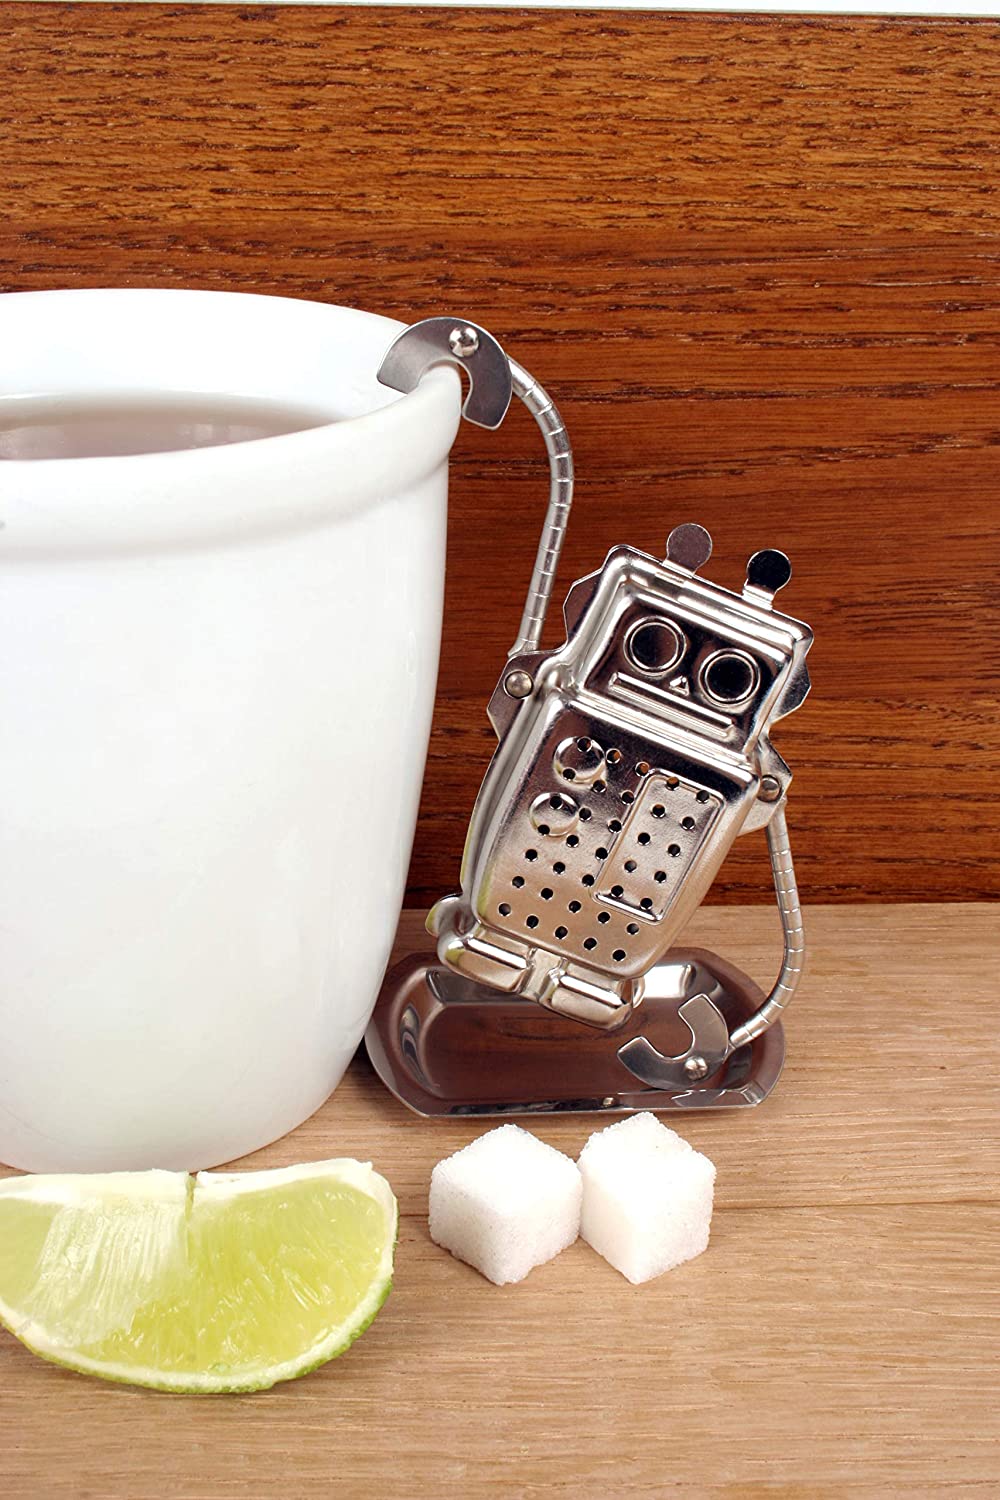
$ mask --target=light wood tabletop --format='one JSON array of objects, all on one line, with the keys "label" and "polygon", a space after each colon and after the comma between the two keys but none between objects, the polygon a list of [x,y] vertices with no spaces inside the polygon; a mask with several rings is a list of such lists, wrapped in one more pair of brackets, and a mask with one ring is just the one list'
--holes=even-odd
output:
[{"label": "light wood tabletop", "polygon": [[[704,1256],[642,1287],[632,1287],[582,1241],[514,1287],[496,1288],[430,1242],[425,1212],[432,1164],[487,1129],[490,1121],[421,1121],[390,1097],[361,1057],[323,1110],[290,1136],[245,1162],[253,1168],[344,1154],[370,1159],[391,1180],[402,1206],[395,1289],[374,1326],[345,1356],[302,1380],[256,1396],[181,1398],[105,1384],[39,1362],[5,1334],[0,1341],[1,1483],[5,1497],[72,1496],[76,1500],[353,1495],[428,1500],[558,1496],[995,1495],[1000,1487],[996,1289],[998,1135],[996,1005],[1000,907],[985,904],[812,907],[807,914],[812,951],[808,974],[787,1025],[790,1056],[776,1092],[759,1110],[669,1119],[719,1166],[712,1242]],[[768,980],[778,960],[777,918],[768,908],[703,908],[687,934]],[[529,1122],[541,1139],[575,1156],[600,1120],[568,1115]],[[404,914],[402,948],[419,942],[419,914]]]}]

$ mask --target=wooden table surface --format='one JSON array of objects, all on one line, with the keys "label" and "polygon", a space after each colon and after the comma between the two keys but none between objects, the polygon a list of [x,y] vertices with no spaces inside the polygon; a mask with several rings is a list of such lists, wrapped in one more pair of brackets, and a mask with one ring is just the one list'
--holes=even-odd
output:
[{"label": "wooden table surface", "polygon": [[[516,1287],[496,1288],[428,1240],[425,1202],[432,1164],[488,1128],[485,1122],[421,1121],[398,1105],[360,1058],[325,1108],[292,1135],[246,1161],[255,1168],[345,1153],[371,1159],[391,1180],[402,1206],[395,1289],[374,1326],[346,1356],[304,1379],[252,1397],[177,1398],[99,1383],[40,1363],[6,1335],[0,1339],[1,1484],[6,1500],[39,1495],[91,1500],[386,1496],[407,1500],[532,1500],[544,1496],[995,1495],[1000,1487],[996,1299],[998,1121],[995,1022],[1000,909],[992,904],[812,907],[810,971],[788,1022],[789,1061],[776,1093],[756,1112],[684,1117],[683,1133],[719,1165],[712,1243],[706,1255],[644,1287],[633,1288],[581,1241]],[[702,909],[689,932],[767,980],[778,956],[776,917],[765,907]],[[575,1155],[597,1122],[585,1116],[532,1120],[540,1138]],[[412,947],[420,917],[407,913],[401,931]]]}]

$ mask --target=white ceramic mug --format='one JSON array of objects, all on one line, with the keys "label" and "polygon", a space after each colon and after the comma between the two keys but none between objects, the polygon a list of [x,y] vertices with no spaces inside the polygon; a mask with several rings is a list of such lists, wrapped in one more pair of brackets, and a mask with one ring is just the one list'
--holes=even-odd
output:
[{"label": "white ceramic mug", "polygon": [[337,1085],[369,1019],[394,934],[414,831],[436,680],[444,571],[448,452],[459,422],[460,380],[452,368],[435,368],[403,398],[375,381],[380,359],[402,324],[353,309],[279,298],[189,291],[115,290],[16,294],[0,298],[0,398],[181,391],[255,397],[327,410],[339,419],[301,432],[184,451],[0,462],[0,1160],[27,1171],[210,1167],[266,1144],[308,1117]]}]

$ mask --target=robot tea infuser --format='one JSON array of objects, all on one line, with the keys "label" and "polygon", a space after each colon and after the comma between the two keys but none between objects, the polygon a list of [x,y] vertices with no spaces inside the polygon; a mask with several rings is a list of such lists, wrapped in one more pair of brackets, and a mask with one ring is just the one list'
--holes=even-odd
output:
[{"label": "robot tea infuser", "polygon": [[[382,383],[409,392],[431,366],[449,362],[465,370],[471,383],[462,414],[480,426],[498,427],[516,393],[543,431],[550,464],[550,501],[521,624],[487,711],[499,741],[471,816],[458,893],[439,900],[427,919],[438,954],[410,954],[388,972],[365,1042],[378,1075],[403,1102],[425,1116],[748,1107],[763,1101],[778,1079],[785,1053],[780,1014],[795,992],[803,963],[804,938],[784,811],[790,771],[770,742],[770,726],[800,706],[809,689],[810,629],[772,605],[792,571],[785,554],[768,549],[751,556],[739,595],[699,576],[713,549],[708,533],[697,524],[675,526],[662,561],[626,545],[614,547],[599,570],[572,585],[564,605],[566,641],[548,653],[538,648],[573,495],[571,446],[553,401],[482,327],[435,317],[408,328],[393,343],[378,372]],[[768,995],[729,962],[703,950],[672,945],[707,891],[736,836],[765,831],[784,940],[781,972]]]}]

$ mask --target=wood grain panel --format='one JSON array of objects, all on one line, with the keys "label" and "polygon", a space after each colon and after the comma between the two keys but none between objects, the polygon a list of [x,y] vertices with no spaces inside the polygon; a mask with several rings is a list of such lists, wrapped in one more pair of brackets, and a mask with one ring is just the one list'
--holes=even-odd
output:
[{"label": "wood grain panel", "polygon": [[[527,12],[7,4],[0,102],[3,179],[0,285],[6,289],[118,284],[249,289],[359,304],[407,319],[455,308],[489,325],[557,396],[576,446],[580,488],[559,591],[623,539],[655,552],[676,520],[700,519],[716,536],[715,577],[738,586],[746,556],[761,545],[783,545],[797,567],[786,605],[816,628],[813,699],[775,737],[797,775],[790,812],[803,888],[812,899],[958,899],[998,893],[997,489],[1000,478],[1000,24],[979,22]],[[494,436],[464,429],[455,450],[447,612],[440,691],[409,897],[424,903],[455,884],[466,818],[492,746],[483,710],[517,621],[545,497],[540,446],[528,417],[518,413]],[[764,898],[768,876],[760,839],[749,839],[726,862],[715,899]]]},{"label": "wood grain panel", "polygon": [[[995,1323],[998,1123],[994,1086],[1000,1059],[990,1027],[970,1066],[967,1011],[942,1005],[941,994],[977,995],[1000,942],[997,906],[885,906],[813,908],[806,914],[813,962],[787,1021],[790,1061],[778,1088],[760,1109],[671,1120],[719,1168],[711,1244],[704,1256],[642,1287],[632,1287],[581,1241],[518,1285],[498,1289],[430,1243],[425,1212],[432,1164],[480,1135],[488,1121],[421,1120],[402,1109],[359,1059],[328,1104],[302,1128],[244,1163],[258,1168],[346,1153],[371,1160],[391,1180],[402,1207],[394,1292],[374,1325],[349,1354],[302,1380],[252,1397],[182,1398],[111,1386],[47,1366],[0,1334],[0,1468],[6,1500],[150,1500],[403,1497],[407,1500],[647,1500],[664,1495],[732,1500],[995,1496],[1000,1466]],[[763,977],[774,970],[772,914],[730,907],[697,913],[692,940],[731,954]],[[566,1115],[529,1122],[541,1139],[575,1157],[599,1119]],[[402,948],[419,941],[419,914],[404,913]]]}]

